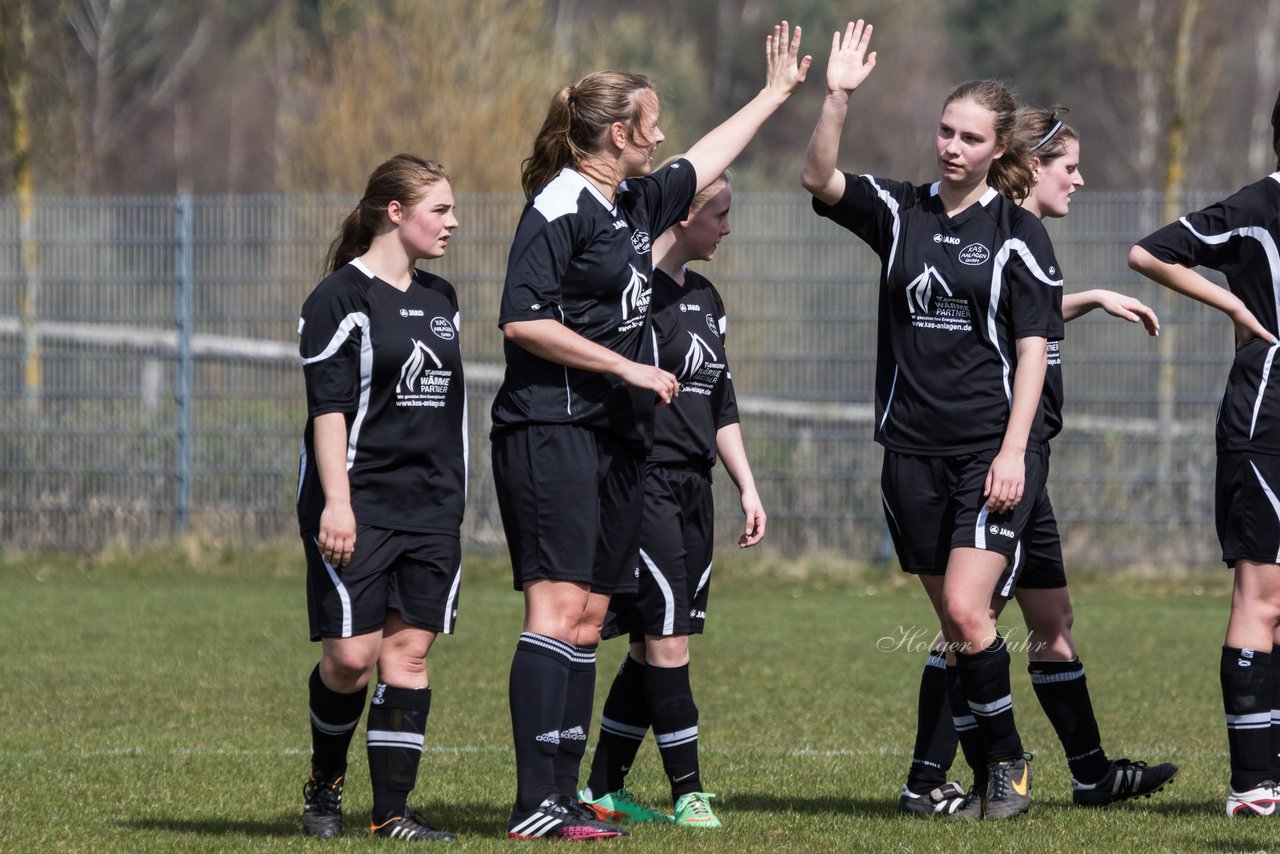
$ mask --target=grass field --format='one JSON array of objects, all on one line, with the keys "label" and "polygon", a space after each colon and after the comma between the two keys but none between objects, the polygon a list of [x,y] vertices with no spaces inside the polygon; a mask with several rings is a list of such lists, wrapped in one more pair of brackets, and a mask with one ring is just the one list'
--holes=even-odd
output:
[{"label": "grass field", "polygon": [[[953,825],[897,818],[896,797],[909,760],[916,686],[924,655],[888,643],[919,627],[918,647],[931,635],[928,602],[894,570],[816,567],[803,582],[787,569],[734,562],[720,566],[713,591],[709,634],[695,641],[693,671],[705,781],[727,826],[716,832],[641,827],[630,839],[597,845],[641,851],[1254,851],[1280,847],[1280,825],[1225,818],[1227,763],[1217,671],[1229,580],[1224,570],[1173,579],[1089,576],[1077,580],[1077,635],[1108,753],[1183,765],[1176,784],[1153,799],[1102,811],[1070,809],[1069,777],[1060,747],[1034,699],[1019,652],[1014,654],[1016,713],[1026,746],[1036,753],[1032,813],[1014,822]],[[288,546],[239,553],[184,544],[142,556],[0,557],[0,851],[168,851],[381,850],[395,843],[369,840],[363,832],[370,802],[361,735],[356,736],[346,797],[347,836],[327,843],[303,840],[297,827],[308,752],[305,680],[319,649],[307,641],[300,557]],[[461,838],[456,850],[505,850],[563,843],[510,843],[503,837],[514,783],[505,683],[522,610],[504,563],[473,559],[465,571],[457,635],[440,640],[432,654],[433,707],[415,805]],[[654,803],[664,803],[665,783],[651,739],[632,773],[632,788]],[[617,641],[602,646],[596,715],[624,645]]]}]

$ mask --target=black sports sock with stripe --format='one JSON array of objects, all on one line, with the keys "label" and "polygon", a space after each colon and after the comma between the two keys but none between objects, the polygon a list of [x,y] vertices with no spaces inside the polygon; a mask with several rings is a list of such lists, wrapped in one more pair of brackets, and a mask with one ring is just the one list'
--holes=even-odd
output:
[{"label": "black sports sock with stripe", "polygon": [[985,791],[988,780],[988,772],[986,758],[986,748],[975,718],[969,708],[960,685],[958,668],[950,665],[946,670],[946,684],[948,704],[952,718],[952,724],[964,757],[972,772],[973,784],[979,792]]},{"label": "black sports sock with stripe", "polygon": [[517,782],[516,809],[522,812],[533,811],[544,799],[556,797],[555,760],[559,745],[573,646],[563,641],[529,632],[521,634],[512,662],[509,683],[509,700],[516,762]]},{"label": "black sports sock with stripe", "polygon": [[1010,658],[1003,638],[998,636],[988,648],[972,653],[957,652],[956,657],[963,694],[982,734],[987,753],[987,763],[1017,759],[1023,757],[1023,747],[1014,719],[1009,670]]},{"label": "black sports sock with stripe", "polygon": [[1273,690],[1272,661],[1270,653],[1224,646],[1222,650],[1220,672],[1231,766],[1231,788],[1238,792],[1248,791],[1270,778],[1271,771],[1271,713]]},{"label": "black sports sock with stripe", "polygon": [[331,779],[345,774],[349,746],[364,709],[368,689],[362,688],[352,694],[341,694],[333,691],[323,684],[317,663],[309,678],[309,698],[312,747],[311,767],[316,779]]},{"label": "black sports sock with stripe", "polygon": [[655,737],[671,787],[673,802],[686,793],[702,791],[698,754],[698,711],[692,696],[688,665],[672,668],[665,668],[647,664],[645,668],[645,694],[651,717]]},{"label": "black sports sock with stripe", "polygon": [[645,665],[636,661],[627,653],[614,679],[604,705],[597,743],[587,787],[592,797],[598,797],[621,788],[650,725],[650,718],[644,692]]},{"label": "black sports sock with stripe", "polygon": [[373,795],[372,817],[375,826],[390,819],[407,815],[407,797],[415,786],[423,748],[432,695],[430,688],[411,689],[378,684],[371,701],[366,735],[367,751]]},{"label": "black sports sock with stripe", "polygon": [[596,667],[596,646],[573,646],[573,659],[570,665],[567,682],[563,716],[561,724],[559,748],[554,761],[554,770],[557,790],[560,794],[576,799],[582,760],[586,751],[586,745],[593,711]]},{"label": "black sports sock with stripe", "polygon": [[1036,696],[1063,746],[1073,778],[1083,783],[1096,783],[1106,775],[1109,769],[1109,761],[1101,745],[1097,722],[1092,707],[1083,665],[1078,658],[1072,661],[1031,661],[1028,670]]}]

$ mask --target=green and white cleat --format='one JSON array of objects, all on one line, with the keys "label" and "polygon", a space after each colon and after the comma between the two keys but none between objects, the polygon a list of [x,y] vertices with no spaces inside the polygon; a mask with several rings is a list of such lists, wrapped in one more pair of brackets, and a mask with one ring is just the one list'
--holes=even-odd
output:
[{"label": "green and white cleat", "polygon": [[672,817],[637,802],[624,785],[615,791],[604,794],[597,798],[590,798],[588,790],[579,791],[579,798],[583,806],[601,819],[617,824],[672,823]]},{"label": "green and white cleat", "polygon": [[682,796],[676,801],[674,820],[675,824],[684,826],[713,828],[722,826],[720,821],[716,816],[711,808],[709,800],[715,797],[713,793],[693,792]]}]

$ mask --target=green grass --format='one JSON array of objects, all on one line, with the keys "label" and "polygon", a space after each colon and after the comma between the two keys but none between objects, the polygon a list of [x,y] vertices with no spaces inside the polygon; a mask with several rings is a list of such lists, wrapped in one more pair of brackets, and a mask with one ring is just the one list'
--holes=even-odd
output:
[{"label": "green grass", "polygon": [[[1276,824],[1225,819],[1227,764],[1217,668],[1230,579],[1218,570],[1166,579],[1082,574],[1078,584],[1076,632],[1109,753],[1182,764],[1179,780],[1156,798],[1102,812],[1070,809],[1069,777],[1060,748],[1037,705],[1017,653],[1013,687],[1024,741],[1036,754],[1033,811],[1017,822],[956,825],[898,819],[895,800],[909,760],[916,688],[924,653],[877,649],[879,640],[920,627],[919,644],[931,633],[927,600],[895,571],[832,566],[812,568],[806,581],[780,562],[725,562],[716,578],[709,634],[693,643],[704,776],[726,828],[710,832],[645,827],[611,847],[640,851],[1001,851],[1254,851],[1277,845]],[[348,836],[325,844],[302,839],[296,827],[308,752],[305,681],[318,649],[307,641],[301,561],[291,546],[236,552],[182,542],[165,551],[87,557],[0,555],[0,851],[386,850],[362,833],[370,799],[358,735],[347,792]],[[439,641],[430,660],[435,697],[415,803],[437,824],[460,833],[459,850],[507,850],[541,845],[503,839],[514,782],[506,694],[507,669],[520,626],[521,604],[502,562],[480,559],[467,562],[457,635]],[[666,802],[664,780],[650,739],[631,777],[632,789],[654,804]],[[616,640],[602,647],[597,712],[624,645]]]}]

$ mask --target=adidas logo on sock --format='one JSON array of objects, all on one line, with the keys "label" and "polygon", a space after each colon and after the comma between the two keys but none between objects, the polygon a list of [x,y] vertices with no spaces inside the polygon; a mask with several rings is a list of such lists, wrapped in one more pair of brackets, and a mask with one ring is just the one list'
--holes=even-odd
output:
[{"label": "adidas logo on sock", "polygon": [[562,731],[558,734],[560,739],[576,741],[586,741],[587,737],[581,726],[575,726],[570,729]]},{"label": "adidas logo on sock", "polygon": [[534,738],[536,741],[546,743],[559,744],[560,740],[560,731],[550,731],[540,734]]}]

